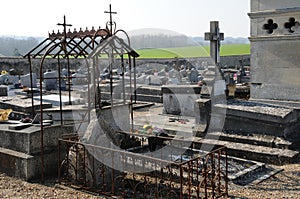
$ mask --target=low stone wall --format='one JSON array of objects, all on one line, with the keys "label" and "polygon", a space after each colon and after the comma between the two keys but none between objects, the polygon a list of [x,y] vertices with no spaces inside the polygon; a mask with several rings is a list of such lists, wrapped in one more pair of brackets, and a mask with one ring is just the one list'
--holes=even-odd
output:
[{"label": "low stone wall", "polygon": [[[23,74],[29,73],[29,62],[27,58],[17,57],[0,57],[0,70],[4,70],[8,71],[13,68],[19,72]],[[239,66],[242,60],[243,65],[250,66],[250,55],[233,55],[231,56],[222,56],[220,60],[221,66]],[[174,63],[180,65],[184,59],[175,59],[177,58],[169,59],[141,59],[137,58],[136,63],[137,61],[137,66],[147,63],[159,63],[163,64]],[[50,69],[54,70],[58,68],[56,59],[46,59],[44,63],[43,70],[46,71]],[[213,65],[212,60],[208,57],[202,57],[198,58],[193,58],[185,59],[192,63],[201,64],[204,62],[210,65]],[[70,59],[70,65],[72,69],[77,69],[86,64],[84,59]],[[41,59],[32,59],[32,64],[33,72],[38,75],[40,66]],[[61,68],[67,68],[67,60],[65,59],[60,60],[61,64]]]}]

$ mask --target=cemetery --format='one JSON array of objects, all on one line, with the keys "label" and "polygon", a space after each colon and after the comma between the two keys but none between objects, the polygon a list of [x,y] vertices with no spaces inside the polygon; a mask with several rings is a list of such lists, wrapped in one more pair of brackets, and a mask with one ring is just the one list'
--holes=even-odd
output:
[{"label": "cemetery", "polygon": [[[288,164],[299,164],[300,154],[299,69],[297,51],[299,39],[299,31],[295,21],[300,16],[299,3],[295,0],[282,3],[278,0],[266,1],[252,0],[249,16],[251,23],[251,49],[250,62],[235,58],[239,64],[224,67],[224,58],[220,57],[221,40],[226,40],[226,34],[221,32],[219,21],[211,21],[209,32],[204,33],[205,39],[210,42],[210,57],[206,58],[159,60],[139,60],[139,53],[130,46],[130,39],[124,30],[118,30],[112,18],[115,13],[109,5],[109,19],[105,28],[72,31],[65,17],[58,25],[63,31],[50,33],[48,37],[22,57],[28,61],[25,74],[19,74],[13,70],[0,73],[0,172],[27,181],[39,180],[42,184],[49,178],[56,178],[58,184],[109,197],[120,198],[213,198],[230,197],[230,189],[234,186],[254,186],[281,172],[277,166]],[[121,38],[120,32],[126,36]]]}]

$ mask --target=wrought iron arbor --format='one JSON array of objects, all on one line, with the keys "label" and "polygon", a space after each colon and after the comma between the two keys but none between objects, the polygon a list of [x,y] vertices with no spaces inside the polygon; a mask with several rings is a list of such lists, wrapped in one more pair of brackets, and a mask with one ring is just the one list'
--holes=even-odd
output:
[{"label": "wrought iron arbor", "polygon": [[[49,33],[49,36],[25,55],[24,56],[28,59],[30,70],[31,91],[35,86],[33,83],[33,59],[41,59],[38,67],[39,75],[38,74],[39,81],[40,111],[41,141],[41,158],[42,182],[44,179],[44,140],[43,107],[43,82],[47,79],[44,75],[45,69],[45,62],[50,59],[56,60],[58,75],[57,77],[51,78],[58,81],[60,116],[61,125],[64,124],[63,118],[62,91],[61,85],[63,79],[67,78],[69,102],[71,106],[71,86],[72,82],[71,71],[72,67],[70,63],[70,59],[77,59],[82,61],[86,67],[88,84],[87,87],[88,98],[87,102],[88,106],[88,111],[93,108],[97,109],[101,108],[101,96],[95,93],[99,93],[100,73],[100,69],[101,69],[99,61],[101,58],[108,59],[108,66],[110,77],[110,83],[111,103],[113,106],[113,70],[115,66],[114,61],[119,58],[120,67],[123,75],[123,85],[125,80],[124,79],[125,63],[129,65],[130,83],[130,105],[136,99],[133,87],[136,88],[135,63],[135,58],[139,56],[130,46],[129,38],[125,31],[121,30],[116,30],[116,23],[112,21],[112,14],[117,14],[111,11],[111,5],[110,7],[110,11],[104,12],[110,14],[110,19],[105,28],[95,28],[83,30],[80,28],[78,32],[75,28],[72,32],[66,28],[72,25],[66,23],[65,15],[63,23],[56,24],[63,27],[63,31]],[[62,67],[62,60],[66,61],[67,65],[67,77],[63,77],[61,73]],[[32,111],[31,116],[34,117],[36,113],[34,107],[33,92],[31,92],[32,104]],[[123,86],[123,102],[124,104],[129,102],[125,98],[125,86]],[[125,40],[117,36],[122,32],[125,36]],[[96,97],[91,97],[93,95]]]}]

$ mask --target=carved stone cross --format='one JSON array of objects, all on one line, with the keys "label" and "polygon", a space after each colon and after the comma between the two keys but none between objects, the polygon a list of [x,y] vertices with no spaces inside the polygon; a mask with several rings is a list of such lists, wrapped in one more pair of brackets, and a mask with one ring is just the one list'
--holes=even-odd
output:
[{"label": "carved stone cross", "polygon": [[205,40],[209,40],[210,42],[210,55],[211,57],[214,61],[217,66],[219,65],[220,61],[220,41],[223,40],[224,40],[224,33],[220,33],[219,26],[219,22],[217,21],[211,21],[210,24],[210,32],[205,33]]}]

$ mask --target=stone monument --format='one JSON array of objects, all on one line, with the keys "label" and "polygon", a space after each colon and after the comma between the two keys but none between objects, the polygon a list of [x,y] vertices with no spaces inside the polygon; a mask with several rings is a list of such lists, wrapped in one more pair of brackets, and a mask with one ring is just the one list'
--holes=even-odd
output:
[{"label": "stone monument", "polygon": [[252,75],[251,90],[251,98],[256,100],[276,102],[286,101],[290,104],[300,100],[300,58],[299,54],[300,48],[300,29],[299,25],[300,19],[300,0],[251,0],[251,11],[249,14],[251,21],[251,33],[250,37],[251,47],[251,71]]},{"label": "stone monument", "polygon": [[210,32],[205,33],[205,40],[209,40],[210,42],[210,55],[216,66],[217,65],[218,65],[220,61],[220,41],[223,40],[224,40],[224,33],[220,33],[219,24],[219,22],[217,21],[211,21],[210,24]]}]

